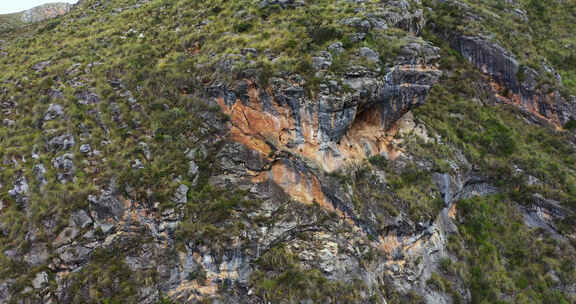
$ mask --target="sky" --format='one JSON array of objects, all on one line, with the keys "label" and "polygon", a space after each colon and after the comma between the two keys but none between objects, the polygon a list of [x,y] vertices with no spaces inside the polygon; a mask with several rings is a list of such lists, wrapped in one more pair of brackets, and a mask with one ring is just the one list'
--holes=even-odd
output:
[{"label": "sky", "polygon": [[78,0],[0,0],[0,14],[4,14],[18,12],[35,7],[36,6],[41,5],[46,3],[63,2],[74,3]]}]

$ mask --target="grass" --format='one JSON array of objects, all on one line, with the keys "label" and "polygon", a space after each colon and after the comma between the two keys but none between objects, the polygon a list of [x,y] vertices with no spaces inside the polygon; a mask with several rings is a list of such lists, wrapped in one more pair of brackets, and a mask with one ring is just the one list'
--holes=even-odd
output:
[{"label": "grass", "polygon": [[504,196],[496,196],[483,199],[472,199],[458,202],[458,217],[461,222],[460,229],[462,240],[468,247],[465,254],[466,265],[462,263],[461,267],[467,268],[469,277],[465,278],[470,287],[472,295],[472,303],[481,303],[506,298],[511,295],[514,303],[524,303],[534,301],[541,303],[569,303],[574,300],[555,290],[557,282],[549,281],[545,274],[554,271],[560,276],[562,281],[568,282],[575,279],[573,270],[569,267],[564,268],[566,262],[574,258],[575,252],[573,248],[562,246],[552,239],[539,237],[537,231],[532,231],[525,226],[522,218],[514,204]]}]

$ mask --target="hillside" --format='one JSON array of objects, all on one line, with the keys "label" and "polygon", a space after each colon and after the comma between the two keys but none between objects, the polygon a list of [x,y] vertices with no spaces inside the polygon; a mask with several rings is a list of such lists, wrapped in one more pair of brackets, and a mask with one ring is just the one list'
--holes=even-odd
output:
[{"label": "hillside", "polygon": [[84,0],[56,18],[5,16],[0,19],[36,21],[0,34],[0,303],[576,303],[576,28],[576,1],[366,0]]}]

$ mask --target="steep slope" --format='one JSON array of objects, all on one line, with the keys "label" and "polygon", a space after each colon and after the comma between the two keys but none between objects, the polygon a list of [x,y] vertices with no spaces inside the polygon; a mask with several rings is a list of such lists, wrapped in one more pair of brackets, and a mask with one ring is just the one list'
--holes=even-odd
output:
[{"label": "steep slope", "polygon": [[15,34],[5,33],[0,49],[0,164],[0,303],[576,303],[576,158],[574,142],[574,65],[563,64],[575,56],[568,46],[575,39],[570,24],[576,19],[574,1],[553,1],[544,6],[534,1],[414,1],[84,0],[64,16],[29,26]]}]

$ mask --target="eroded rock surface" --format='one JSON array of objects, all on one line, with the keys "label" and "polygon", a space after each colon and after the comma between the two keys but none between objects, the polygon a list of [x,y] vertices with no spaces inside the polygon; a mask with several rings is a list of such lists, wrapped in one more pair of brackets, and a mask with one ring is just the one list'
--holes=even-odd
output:
[{"label": "eroded rock surface", "polygon": [[[570,97],[561,95],[558,89],[550,86],[542,87],[539,83],[544,76],[532,68],[521,65],[515,56],[496,43],[492,42],[485,38],[469,36],[455,36],[451,42],[452,47],[481,71],[490,77],[494,91],[500,100],[514,104],[541,120],[547,121],[559,127],[576,117],[576,108]],[[561,85],[561,80],[557,79],[557,85]],[[557,74],[554,70],[550,72]]]},{"label": "eroded rock surface", "polygon": [[73,5],[66,3],[52,3],[36,7],[25,11],[21,14],[21,18],[22,22],[26,23],[30,23],[39,22],[48,19],[54,18],[65,14],[69,12]]}]

